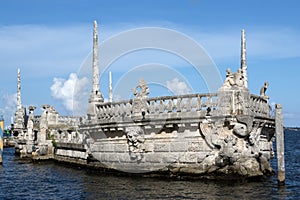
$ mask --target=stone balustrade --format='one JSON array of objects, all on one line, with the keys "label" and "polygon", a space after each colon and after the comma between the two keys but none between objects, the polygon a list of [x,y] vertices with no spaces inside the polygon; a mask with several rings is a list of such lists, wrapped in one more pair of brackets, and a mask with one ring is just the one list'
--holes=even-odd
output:
[{"label": "stone balustrade", "polygon": [[53,131],[52,133],[54,136],[55,141],[61,143],[67,143],[78,144],[82,144],[85,136],[77,131],[75,130],[59,130],[57,131]]},{"label": "stone balustrade", "polygon": [[[70,126],[78,126],[80,122],[80,118],[82,117],[76,116],[58,116],[58,118],[57,125],[62,124],[63,124]],[[40,124],[41,119],[41,115],[37,115],[35,116],[34,116],[33,120],[34,124]]]},{"label": "stone balustrade", "polygon": [[216,100],[217,94],[213,93],[211,94],[192,94],[173,96],[169,96],[150,98],[148,99],[149,111],[150,114],[172,113],[176,113],[178,112],[182,113],[187,112],[193,112],[205,110],[205,112],[209,106],[212,110],[215,110],[216,106]]},{"label": "stone balustrade", "polygon": [[[98,113],[97,115],[99,123],[104,123],[118,121],[124,121],[135,116],[140,116],[145,115],[146,118],[152,118],[159,117],[163,118],[175,116],[180,113],[181,116],[192,112],[196,113],[203,114],[203,116],[208,112],[207,109],[210,108],[211,112],[215,112],[217,104],[216,100],[217,94],[214,93],[210,94],[192,94],[172,96],[167,96],[148,98],[137,101],[133,99],[127,101],[113,102],[109,102],[102,104],[98,105]],[[134,109],[137,105],[140,109]]]},{"label": "stone balustrade", "polygon": [[256,116],[262,117],[266,117],[268,118],[270,117],[270,113],[271,109],[269,103],[268,105],[268,100],[259,96],[253,95],[251,95],[250,98],[250,102],[249,104],[251,115]]},{"label": "stone balustrade", "polygon": [[80,122],[80,117],[78,116],[59,116],[58,119],[58,124],[66,124],[72,126],[78,126]]},{"label": "stone balustrade", "polygon": [[[137,99],[132,99],[125,101],[103,103],[98,105],[97,123],[101,124],[126,121],[131,120],[135,117],[137,119],[141,118],[154,120],[165,119],[170,119],[178,117],[183,118],[196,117],[194,118],[204,117],[208,115],[214,116],[222,114],[222,115],[243,114],[261,117],[270,117],[270,107],[267,100],[261,97],[254,95],[250,95],[250,101],[249,99],[242,102],[244,111],[243,113],[232,113],[232,110],[221,112],[218,108],[217,93],[212,93],[208,94],[191,94],[171,96],[167,96],[148,98],[136,100]],[[230,108],[232,105],[231,101],[226,102]],[[135,109],[136,106],[139,109]]]}]

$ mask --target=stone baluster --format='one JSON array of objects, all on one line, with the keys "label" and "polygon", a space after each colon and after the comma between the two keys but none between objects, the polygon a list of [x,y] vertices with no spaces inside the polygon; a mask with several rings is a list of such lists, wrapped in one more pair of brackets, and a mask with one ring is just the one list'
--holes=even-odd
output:
[{"label": "stone baluster", "polygon": [[182,99],[183,98],[178,98],[177,103],[177,112],[181,112],[182,110],[182,105],[181,107]]},{"label": "stone baluster", "polygon": [[149,112],[150,114],[154,114],[155,112],[155,101],[152,100],[148,102],[150,106],[149,107]]},{"label": "stone baluster", "polygon": [[197,100],[195,97],[192,97],[191,100],[191,111],[193,111],[193,112],[197,110],[197,102],[196,104]]},{"label": "stone baluster", "polygon": [[164,100],[160,100],[159,107],[159,113],[164,113],[165,109]]},{"label": "stone baluster", "polygon": [[201,99],[200,95],[197,95],[197,111],[201,111],[202,105],[201,106],[202,102],[201,104]]},{"label": "stone baluster", "polygon": [[186,100],[185,109],[186,107],[186,112],[190,112],[191,110],[191,98],[187,98]]},{"label": "stone baluster", "polygon": [[127,104],[126,102],[126,116],[131,116],[132,108],[132,104],[128,102]]},{"label": "stone baluster", "polygon": [[119,116],[121,116],[122,117],[126,115],[126,107],[125,103],[122,103],[120,107],[120,111]]},{"label": "stone baluster", "polygon": [[169,99],[167,109],[169,113],[172,112],[173,112],[173,106],[174,108],[173,99]]}]

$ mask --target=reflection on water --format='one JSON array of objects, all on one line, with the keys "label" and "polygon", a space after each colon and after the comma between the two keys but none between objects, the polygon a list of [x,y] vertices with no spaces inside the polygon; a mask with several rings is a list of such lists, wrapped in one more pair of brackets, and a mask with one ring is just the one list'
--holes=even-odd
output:
[{"label": "reflection on water", "polygon": [[[276,176],[266,179],[260,182],[231,182],[193,181],[177,181],[165,179],[149,178],[119,176],[115,174],[109,174],[97,173],[77,168],[71,168],[67,166],[55,164],[51,162],[41,163],[32,163],[28,161],[21,160],[14,156],[14,148],[5,149],[3,157],[3,166],[0,166],[0,199],[223,199],[298,199],[300,195],[300,146],[296,141],[300,133],[294,132],[287,132],[285,137],[286,157],[286,186],[282,188],[277,188],[277,183]],[[273,167],[276,171],[276,160],[274,160]]]}]

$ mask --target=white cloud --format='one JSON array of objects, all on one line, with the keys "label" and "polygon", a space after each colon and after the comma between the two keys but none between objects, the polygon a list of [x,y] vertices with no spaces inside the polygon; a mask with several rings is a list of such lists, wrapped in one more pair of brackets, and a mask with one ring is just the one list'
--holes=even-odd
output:
[{"label": "white cloud", "polygon": [[15,94],[6,94],[2,95],[2,108],[0,108],[0,114],[3,115],[5,122],[6,126],[11,124],[11,118],[13,117],[16,110],[17,104],[17,93],[13,93]]},{"label": "white cloud", "polygon": [[88,96],[88,85],[89,81],[87,77],[80,78],[79,79],[75,73],[71,73],[69,76],[68,80],[67,80],[60,78],[54,78],[53,81],[54,82],[50,89],[51,89],[51,94],[54,98],[62,101],[62,103],[66,110],[71,111],[74,113],[79,114],[84,114],[86,110],[86,106],[87,102],[86,98],[84,98]]},{"label": "white cloud", "polygon": [[178,77],[171,80],[172,81],[167,81],[166,84],[167,88],[172,92],[177,95],[183,94],[187,94],[190,93],[190,89],[189,88],[185,82],[179,81]]}]

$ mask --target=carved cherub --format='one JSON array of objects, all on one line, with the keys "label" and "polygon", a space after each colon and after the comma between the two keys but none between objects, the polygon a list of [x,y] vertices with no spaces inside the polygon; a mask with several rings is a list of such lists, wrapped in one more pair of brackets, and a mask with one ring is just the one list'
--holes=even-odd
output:
[{"label": "carved cherub", "polygon": [[224,82],[223,86],[227,87],[231,87],[233,86],[235,81],[234,80],[234,74],[232,73],[230,68],[227,68],[226,71],[226,78]]},{"label": "carved cherub", "polygon": [[226,78],[223,85],[224,87],[229,88],[235,86],[240,87],[244,87],[244,78],[242,72],[241,68],[240,70],[239,68],[236,73],[232,73],[229,67],[226,71]]},{"label": "carved cherub", "polygon": [[132,89],[133,93],[135,97],[133,100],[133,105],[132,112],[135,113],[142,113],[143,119],[148,109],[148,104],[146,99],[148,98],[148,94],[150,93],[149,86],[148,88],[146,81],[142,79],[139,80],[139,85]]},{"label": "carved cherub", "polygon": [[[132,91],[135,97],[146,97],[150,92],[149,88],[145,80],[141,79],[139,81],[139,85],[132,89]],[[137,89],[140,88],[139,93]]]},{"label": "carved cherub", "polygon": [[244,79],[242,74],[242,70],[240,69],[238,69],[236,74],[235,75],[235,85],[239,87],[243,87],[244,85]]}]

